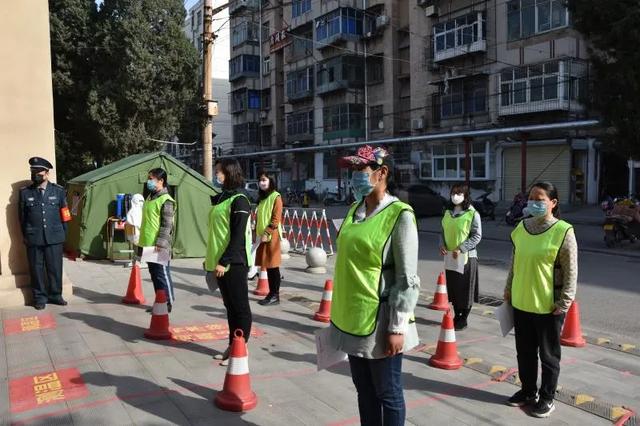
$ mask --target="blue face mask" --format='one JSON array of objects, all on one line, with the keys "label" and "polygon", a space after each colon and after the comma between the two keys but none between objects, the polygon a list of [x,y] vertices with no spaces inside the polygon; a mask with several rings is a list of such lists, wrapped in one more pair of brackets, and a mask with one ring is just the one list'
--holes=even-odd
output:
[{"label": "blue face mask", "polygon": [[547,211],[547,203],[544,201],[539,201],[529,200],[527,203],[527,210],[530,215],[534,217],[541,217],[546,215]]},{"label": "blue face mask", "polygon": [[156,189],[156,181],[152,180],[154,179],[149,179],[146,183],[147,189],[151,191],[155,191]]},{"label": "blue face mask", "polygon": [[221,189],[223,186],[223,182],[221,182],[219,178],[218,179],[217,175],[213,182],[213,186],[219,189]]},{"label": "blue face mask", "polygon": [[358,171],[354,171],[351,180],[351,186],[354,192],[354,195],[358,201],[367,196],[374,190],[374,186],[370,181],[370,174],[366,172]]}]

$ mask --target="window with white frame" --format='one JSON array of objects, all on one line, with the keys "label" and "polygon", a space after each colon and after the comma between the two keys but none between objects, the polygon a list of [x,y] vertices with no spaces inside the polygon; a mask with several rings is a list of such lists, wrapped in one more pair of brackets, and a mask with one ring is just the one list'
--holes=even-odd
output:
[{"label": "window with white frame", "polygon": [[434,52],[436,53],[447,50],[468,45],[478,41],[486,39],[486,18],[484,12],[475,12],[470,14],[459,17],[447,22],[435,24],[433,28]]},{"label": "window with white frame", "polygon": [[[435,145],[431,147],[430,156],[427,152],[427,160],[422,162],[420,171],[422,179],[443,180],[460,180],[465,179],[466,164],[465,143],[446,143],[439,145]],[[484,180],[489,178],[489,142],[474,142],[470,144],[470,159],[471,163],[469,166],[471,180]]]},{"label": "window with white frame", "polygon": [[507,2],[507,22],[508,40],[511,41],[532,36],[538,34],[555,29],[566,27],[569,23],[569,12],[566,4],[566,0],[511,0]]},{"label": "window with white frame", "polygon": [[580,100],[580,89],[584,89],[583,79],[584,65],[577,62],[555,60],[541,64],[510,68],[500,71],[500,107],[535,102],[551,100]]},{"label": "window with white frame", "polygon": [[263,58],[263,67],[262,71],[263,75],[267,75],[271,73],[271,60],[270,56],[267,56]]},{"label": "window with white frame", "polygon": [[354,8],[344,7],[335,10],[321,17],[316,19],[316,40],[321,41],[338,34],[353,35],[363,35],[364,16],[363,11]]}]

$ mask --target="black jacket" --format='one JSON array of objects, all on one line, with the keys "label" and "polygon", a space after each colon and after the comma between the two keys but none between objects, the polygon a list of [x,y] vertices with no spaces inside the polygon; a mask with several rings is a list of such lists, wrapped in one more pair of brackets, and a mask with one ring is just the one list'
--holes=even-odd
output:
[{"label": "black jacket", "polygon": [[19,198],[19,219],[24,239],[25,244],[29,246],[39,246],[64,243],[66,236],[66,224],[62,223],[60,209],[67,206],[65,191],[63,187],[48,181],[43,195],[37,185],[33,184],[29,186],[21,188]]},{"label": "black jacket", "polygon": [[[230,264],[238,264],[247,265],[246,240],[246,227],[251,214],[251,207],[247,196],[239,196],[231,203],[230,222],[230,241],[225,251],[220,259],[219,264],[226,267]],[[212,204],[216,205],[241,192],[237,191],[226,191],[226,190],[212,198]]]}]

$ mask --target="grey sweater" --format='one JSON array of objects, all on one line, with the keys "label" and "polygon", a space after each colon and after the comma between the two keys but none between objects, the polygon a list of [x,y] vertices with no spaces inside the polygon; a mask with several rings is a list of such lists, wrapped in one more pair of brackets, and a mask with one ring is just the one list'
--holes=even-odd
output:
[{"label": "grey sweater", "polygon": [[[365,337],[353,336],[342,332],[331,324],[333,346],[348,354],[370,359],[377,359],[386,357],[386,338],[389,333],[401,333],[405,335],[404,352],[416,346],[419,342],[415,323],[410,321],[418,300],[420,288],[420,279],[417,273],[418,255],[418,235],[414,215],[410,212],[403,212],[400,216],[390,239],[385,246],[383,254],[383,271],[380,286],[380,295],[382,299],[388,296],[388,301],[381,303],[376,330],[371,336]],[[356,212],[356,220],[361,221],[374,216],[397,198],[387,194],[374,211],[367,218],[364,203]]]}]

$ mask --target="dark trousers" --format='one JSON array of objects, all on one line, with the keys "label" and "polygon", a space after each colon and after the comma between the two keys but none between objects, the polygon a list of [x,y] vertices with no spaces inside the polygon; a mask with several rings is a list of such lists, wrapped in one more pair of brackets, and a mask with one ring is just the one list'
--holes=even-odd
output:
[{"label": "dark trousers", "polygon": [[151,262],[147,262],[149,271],[154,287],[154,291],[164,290],[166,294],[168,302],[172,304],[175,300],[174,295],[173,284],[170,271],[170,266]]},{"label": "dark trousers", "polygon": [[553,400],[556,391],[560,368],[561,353],[560,336],[565,315],[541,314],[528,313],[514,308],[514,317],[515,335],[519,375],[524,392],[533,393],[537,392],[538,360],[538,354],[540,359],[542,372],[541,376],[540,397],[548,401]]},{"label": "dark trousers", "polygon": [[[31,285],[33,296],[34,304],[44,304],[49,300],[62,300],[62,280],[63,258],[63,244],[51,244],[53,245],[31,246],[27,246],[27,253],[30,270]],[[49,285],[49,289],[47,289],[47,281]]]},{"label": "dark trousers", "polygon": [[229,344],[231,344],[235,330],[241,329],[243,333],[245,341],[249,341],[252,323],[252,315],[249,303],[247,274],[249,269],[246,265],[236,264],[232,264],[229,269],[222,278],[218,278],[218,284],[223,300],[224,305],[227,311],[227,316],[229,331]]},{"label": "dark trousers", "polygon": [[274,295],[279,295],[279,291],[281,282],[281,276],[280,272],[279,267],[271,268],[267,269],[268,278],[269,284],[269,294]]},{"label": "dark trousers", "polygon": [[401,426],[405,424],[406,408],[403,393],[401,371],[403,355],[399,354],[392,357],[377,359],[368,359],[349,355],[349,361],[353,382],[357,391],[360,419],[362,426]]}]

